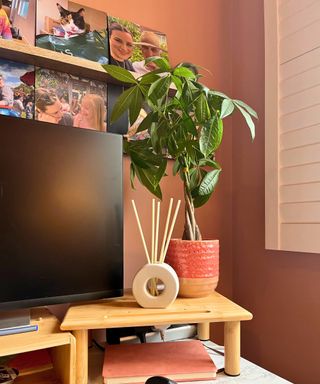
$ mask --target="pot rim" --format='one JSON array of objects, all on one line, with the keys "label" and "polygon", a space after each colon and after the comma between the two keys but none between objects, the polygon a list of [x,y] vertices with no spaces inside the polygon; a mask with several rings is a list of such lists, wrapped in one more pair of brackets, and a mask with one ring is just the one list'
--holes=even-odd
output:
[{"label": "pot rim", "polygon": [[210,243],[214,242],[214,243],[218,242],[219,244],[219,239],[210,239],[194,240],[189,240],[176,238],[172,238],[171,240],[170,238],[170,241],[179,242],[197,242]]}]

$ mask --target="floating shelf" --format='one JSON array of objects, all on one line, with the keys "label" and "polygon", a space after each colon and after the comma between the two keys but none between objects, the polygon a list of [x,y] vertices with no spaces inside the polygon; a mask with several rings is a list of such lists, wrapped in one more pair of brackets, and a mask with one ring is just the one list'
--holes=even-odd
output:
[{"label": "floating shelf", "polygon": [[57,71],[69,73],[76,76],[118,84],[121,84],[107,74],[107,73],[100,64],[89,60],[67,55],[62,53],[28,45],[18,40],[8,40],[0,39],[0,58],[16,61]]}]

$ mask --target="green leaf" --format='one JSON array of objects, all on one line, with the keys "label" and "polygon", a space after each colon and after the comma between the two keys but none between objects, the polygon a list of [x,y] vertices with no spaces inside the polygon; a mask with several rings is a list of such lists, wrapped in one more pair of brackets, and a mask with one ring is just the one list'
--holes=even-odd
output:
[{"label": "green leaf", "polygon": [[213,94],[212,91],[209,91],[208,96],[208,102],[210,106],[210,109],[214,111],[214,112],[221,111],[222,103],[224,99],[219,96]]},{"label": "green leaf", "polygon": [[131,161],[130,166],[130,180],[131,188],[134,189],[135,189],[134,183],[135,173],[135,168],[133,163]]},{"label": "green leaf", "polygon": [[178,159],[176,159],[174,163],[173,170],[173,174],[174,176],[179,172],[180,168],[180,163]]},{"label": "green leaf", "polygon": [[234,109],[234,105],[231,99],[224,99],[222,103],[221,110],[220,118],[222,119],[228,116],[232,113]]},{"label": "green leaf", "polygon": [[204,124],[201,130],[199,141],[199,147],[202,154],[206,157],[208,157],[214,150],[217,146],[217,141],[216,141],[218,137],[217,133],[218,129],[218,120],[216,116],[213,117],[213,118]]},{"label": "green leaf", "polygon": [[170,133],[170,130],[168,126],[168,121],[164,118],[163,117],[159,119],[156,125],[158,135],[162,138],[166,138]]},{"label": "green leaf", "polygon": [[201,93],[196,102],[195,107],[195,114],[198,121],[201,122],[208,120],[210,117],[210,110],[205,95]]},{"label": "green leaf", "polygon": [[250,114],[239,105],[236,104],[237,107],[240,111],[244,117],[248,126],[249,127],[252,139],[253,141],[255,137],[255,125],[252,119]]},{"label": "green leaf", "polygon": [[203,179],[200,185],[199,190],[199,195],[202,196],[208,195],[212,193],[218,181],[220,172],[221,172],[221,169],[215,169],[215,170],[208,172]]},{"label": "green leaf", "polygon": [[130,154],[131,160],[134,164],[136,166],[145,169],[150,168],[150,166],[146,163],[146,159],[141,156],[142,155],[134,151],[131,151]]},{"label": "green leaf", "polygon": [[[112,123],[118,119],[125,111],[129,109],[130,105],[136,100],[137,94],[136,96],[137,88],[139,92],[140,92],[139,88],[134,86],[124,91],[119,97],[113,108],[111,116],[111,123]],[[140,112],[140,107],[139,110]]]},{"label": "green leaf", "polygon": [[125,139],[123,141],[123,153],[125,154],[129,154],[130,149],[130,145],[128,141]]},{"label": "green leaf", "polygon": [[146,85],[139,83],[139,88],[144,97],[144,101],[147,96],[149,88],[149,85]]},{"label": "green leaf", "polygon": [[171,78],[167,76],[159,79],[151,85],[149,89],[148,96],[154,100],[158,100],[162,98],[164,95],[168,94],[169,88],[171,83],[170,79]]},{"label": "green leaf", "polygon": [[214,90],[210,90],[210,94],[221,97],[221,98],[226,99],[230,99],[227,95],[219,91]]},{"label": "green leaf", "polygon": [[159,184],[158,185],[154,185],[153,181],[154,177],[152,173],[149,170],[136,168],[136,174],[140,182],[153,194],[160,199],[162,199],[162,193]]},{"label": "green leaf", "polygon": [[143,120],[140,124],[137,130],[137,133],[145,130],[149,130],[151,126],[152,123],[157,116],[157,114],[153,112],[150,112]]},{"label": "green leaf", "polygon": [[159,184],[162,178],[165,174],[166,169],[167,165],[167,160],[166,158],[162,158],[162,160],[158,169],[154,176],[155,176],[155,183],[158,184]]},{"label": "green leaf", "polygon": [[190,189],[191,191],[198,187],[201,181],[202,177],[201,170],[198,168],[193,168],[189,170],[190,180]]},{"label": "green leaf", "polygon": [[142,84],[146,84],[148,85],[153,83],[159,79],[160,78],[159,75],[152,72],[150,72],[145,74],[138,80],[140,80],[139,83]]},{"label": "green leaf", "polygon": [[130,123],[132,126],[137,119],[141,110],[143,101],[143,95],[139,87],[138,86],[134,87],[133,88],[132,86],[133,90],[130,97],[129,112],[129,117]]},{"label": "green leaf", "polygon": [[201,159],[199,162],[199,166],[203,167],[204,166],[209,166],[213,168],[220,169],[221,169],[221,166],[216,161],[209,159]]},{"label": "green leaf", "polygon": [[137,80],[135,78],[131,73],[131,72],[121,67],[113,65],[107,64],[101,66],[106,70],[106,72],[109,74],[114,78],[124,83],[137,84]]},{"label": "green leaf", "polygon": [[[171,68],[169,62],[163,57],[150,57],[145,60],[146,64],[152,62],[154,62],[159,68],[160,69],[164,72],[166,72],[170,71]],[[159,71],[156,72],[159,73]]]},{"label": "green leaf", "polygon": [[194,207],[197,208],[198,208],[204,205],[208,201],[212,194],[208,194],[210,195],[203,195],[205,196],[198,195],[193,198]]},{"label": "green leaf", "polygon": [[172,81],[176,87],[178,92],[181,93],[182,91],[182,83],[181,79],[175,76],[172,76]]},{"label": "green leaf", "polygon": [[233,102],[239,106],[243,107],[248,113],[257,119],[258,119],[258,116],[255,110],[254,110],[248,105],[240,100],[233,100]]},{"label": "green leaf", "polygon": [[205,96],[208,97],[210,93],[210,89],[206,86],[205,85],[198,82],[194,84],[196,85],[196,86],[200,91],[201,89],[202,94],[203,92]]},{"label": "green leaf", "polygon": [[197,128],[195,124],[195,122],[190,116],[186,114],[183,118],[179,124],[180,124],[183,129],[184,132],[188,132],[192,134],[193,136],[197,136]]},{"label": "green leaf", "polygon": [[223,122],[221,118],[219,116],[218,118],[218,122],[217,126],[214,127],[214,140],[215,146],[214,144],[213,152],[215,152],[219,147],[222,141],[223,135]]},{"label": "green leaf", "polygon": [[181,66],[174,69],[173,74],[175,76],[183,77],[191,79],[196,79],[196,75],[189,69],[185,67]]}]

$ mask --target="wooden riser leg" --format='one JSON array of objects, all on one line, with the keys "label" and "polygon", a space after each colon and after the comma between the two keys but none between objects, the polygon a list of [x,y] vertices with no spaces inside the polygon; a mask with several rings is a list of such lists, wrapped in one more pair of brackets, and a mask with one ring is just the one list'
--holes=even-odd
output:
[{"label": "wooden riser leg", "polygon": [[73,333],[76,339],[76,384],[88,384],[88,330],[74,330]]},{"label": "wooden riser leg", "polygon": [[210,338],[210,324],[209,322],[205,322],[203,323],[198,323],[197,326],[197,336],[199,340],[209,340]]},{"label": "wooden riser leg", "polygon": [[224,335],[225,357],[225,370],[224,368],[226,374],[232,376],[238,376],[240,373],[240,321],[233,321],[229,322],[224,322]]}]

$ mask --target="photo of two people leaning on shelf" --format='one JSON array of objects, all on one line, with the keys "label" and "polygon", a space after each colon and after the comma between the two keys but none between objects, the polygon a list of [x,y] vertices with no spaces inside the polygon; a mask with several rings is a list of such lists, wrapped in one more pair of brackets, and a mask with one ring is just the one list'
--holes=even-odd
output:
[{"label": "photo of two people leaning on shelf", "polygon": [[36,88],[36,99],[35,108],[36,120],[63,125],[74,126],[72,127],[91,129],[101,131],[106,131],[106,108],[104,99],[101,95],[92,93],[86,93],[81,98],[80,104],[77,97],[73,97],[72,101],[70,104],[66,101],[66,97],[63,95],[59,98],[53,90],[49,90],[45,88]]},{"label": "photo of two people leaning on shelf", "polygon": [[[165,34],[158,31],[152,30],[123,19],[108,16],[109,48],[110,52],[109,59],[109,64],[121,67],[136,73],[143,75],[153,70],[157,69],[157,65],[153,62],[146,62],[147,58],[163,56],[168,60],[167,41]],[[128,140],[142,140],[150,136],[147,130],[137,133],[137,129],[148,113],[142,108],[136,121],[128,130],[126,136]]]},{"label": "photo of two people leaning on shelf", "polygon": [[[139,42],[134,42],[133,35],[127,27],[117,22],[112,22],[109,27],[109,32],[110,58],[109,63],[140,74],[144,74],[157,68],[156,64],[152,62],[146,64],[146,59],[156,56],[160,56],[162,52],[167,52],[161,45],[160,36],[153,31],[147,30],[142,31]],[[136,61],[132,61],[130,60],[134,53],[134,46],[140,46],[142,55],[142,60]]]}]

